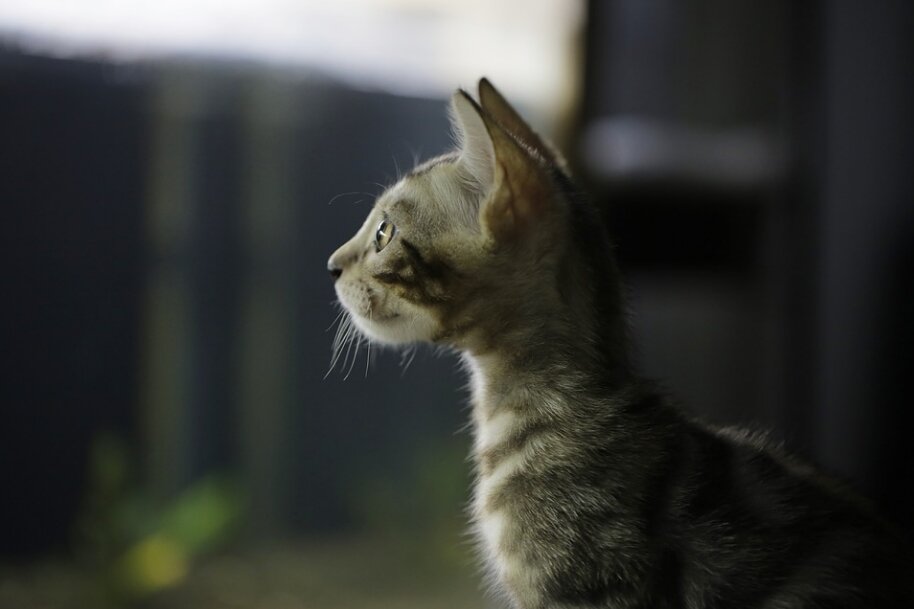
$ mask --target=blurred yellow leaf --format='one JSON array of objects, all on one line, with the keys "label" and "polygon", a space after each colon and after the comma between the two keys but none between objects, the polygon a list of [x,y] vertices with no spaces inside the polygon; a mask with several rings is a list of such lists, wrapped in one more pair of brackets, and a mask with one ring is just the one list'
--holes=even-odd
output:
[{"label": "blurred yellow leaf", "polygon": [[188,569],[188,558],[181,545],[164,536],[154,535],[142,540],[130,548],[121,561],[122,583],[130,594],[143,595],[174,586],[186,577]]}]

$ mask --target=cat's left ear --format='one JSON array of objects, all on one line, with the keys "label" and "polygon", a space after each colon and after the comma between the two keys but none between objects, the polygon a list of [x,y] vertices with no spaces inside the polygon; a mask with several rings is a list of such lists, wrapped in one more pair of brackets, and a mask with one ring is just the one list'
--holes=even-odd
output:
[{"label": "cat's left ear", "polygon": [[543,161],[530,151],[487,113],[466,93],[460,89],[452,98],[452,116],[461,146],[459,163],[472,175],[484,194],[480,214],[482,227],[499,241],[521,235],[550,205],[554,193]]}]

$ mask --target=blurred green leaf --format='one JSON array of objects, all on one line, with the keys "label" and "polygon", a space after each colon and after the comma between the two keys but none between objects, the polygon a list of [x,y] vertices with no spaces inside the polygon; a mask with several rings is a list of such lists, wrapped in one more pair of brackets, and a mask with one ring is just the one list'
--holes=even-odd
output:
[{"label": "blurred green leaf", "polygon": [[187,553],[193,555],[207,551],[226,539],[239,519],[241,512],[241,503],[240,494],[234,486],[225,479],[209,478],[199,482],[187,490],[165,509],[162,515],[160,530],[165,535],[181,544]]},{"label": "blurred green leaf", "polygon": [[238,489],[227,477],[211,476],[200,479],[171,501],[155,501],[131,476],[132,457],[123,441],[113,434],[101,434],[94,440],[89,459],[89,484],[84,511],[77,528],[81,554],[89,560],[97,576],[98,596],[110,606],[124,606],[176,585],[185,579],[195,560],[230,539],[242,515],[244,502]]}]

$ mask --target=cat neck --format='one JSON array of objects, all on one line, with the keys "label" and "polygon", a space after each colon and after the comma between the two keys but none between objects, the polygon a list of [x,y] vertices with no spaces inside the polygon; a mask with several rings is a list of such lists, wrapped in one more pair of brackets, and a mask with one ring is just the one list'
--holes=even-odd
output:
[{"label": "cat neck", "polygon": [[477,421],[486,420],[502,410],[515,410],[552,417],[557,416],[570,405],[585,402],[592,396],[606,397],[629,386],[633,377],[626,356],[609,353],[601,347],[581,339],[575,340],[563,338],[562,333],[551,334],[544,330],[539,336],[528,336],[522,341],[514,341],[511,345],[484,350],[465,350],[462,356],[471,377],[472,400]]},{"label": "cat neck", "polygon": [[470,316],[480,324],[454,345],[462,350],[471,372],[475,409],[482,411],[493,411],[521,401],[525,412],[548,407],[549,403],[572,404],[605,397],[630,385],[634,377],[625,318],[620,275],[606,234],[592,207],[581,204],[573,207],[570,222],[572,228],[550,267],[531,268],[531,274],[548,273],[537,277],[536,291],[521,283],[516,296],[505,302],[495,298],[479,304],[483,309]]}]

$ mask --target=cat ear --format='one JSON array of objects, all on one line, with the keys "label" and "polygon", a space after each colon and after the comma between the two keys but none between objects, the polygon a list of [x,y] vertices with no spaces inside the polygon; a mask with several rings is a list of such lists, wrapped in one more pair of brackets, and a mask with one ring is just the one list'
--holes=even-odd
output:
[{"label": "cat ear", "polygon": [[483,109],[509,132],[515,136],[527,146],[541,156],[548,162],[556,165],[565,170],[567,165],[563,157],[548,143],[541,138],[525,121],[488,79],[482,78],[478,84],[480,102]]},{"label": "cat ear", "polygon": [[481,225],[499,241],[526,235],[537,219],[542,218],[553,200],[554,192],[551,179],[542,160],[533,155],[526,147],[494,120],[483,114],[488,132],[491,137],[496,159],[494,187],[481,208]]},{"label": "cat ear", "polygon": [[481,192],[486,193],[490,191],[494,181],[496,159],[492,140],[482,117],[483,113],[478,104],[464,90],[459,90],[452,96],[450,110],[451,125],[460,150],[459,163],[467,177],[478,185]]},{"label": "cat ear", "polygon": [[452,98],[452,118],[461,146],[459,162],[481,187],[484,197],[480,212],[481,226],[496,239],[501,240],[522,234],[532,220],[541,215],[550,202],[553,195],[551,183],[541,160],[486,112],[465,91],[459,90]]}]

